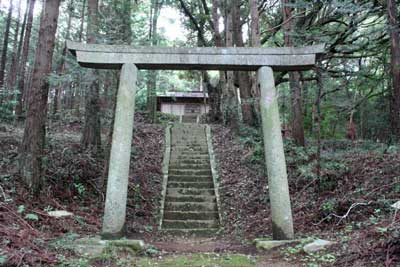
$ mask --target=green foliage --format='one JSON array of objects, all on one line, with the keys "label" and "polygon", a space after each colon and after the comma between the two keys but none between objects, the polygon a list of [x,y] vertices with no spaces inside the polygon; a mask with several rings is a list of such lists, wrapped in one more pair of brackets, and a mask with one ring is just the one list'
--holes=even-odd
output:
[{"label": "green foliage", "polygon": [[[329,199],[322,203],[321,208],[325,213],[325,214],[329,214],[335,211],[335,210],[337,206],[337,200],[335,199]],[[329,220],[332,218],[330,217],[326,218]]]},{"label": "green foliage", "polygon": [[216,266],[225,267],[246,267],[255,266],[256,260],[255,258],[249,256],[238,254],[224,254],[206,253],[202,253],[194,254],[189,255],[183,255],[171,257],[163,257],[162,259],[152,258],[141,258],[136,261],[136,266],[145,267],[155,266],[174,267],[199,266],[210,267]]},{"label": "green foliage", "polygon": [[66,233],[61,237],[54,240],[49,243],[50,247],[57,249],[67,248],[73,241],[79,237],[79,236],[77,233],[69,232],[67,233]]},{"label": "green foliage", "polygon": [[0,255],[0,264],[5,264],[7,260],[8,257],[5,255]]},{"label": "green foliage", "polygon": [[19,91],[10,90],[10,88],[3,87],[0,91],[0,99],[4,99],[0,106],[0,121],[11,123],[14,119],[14,109],[17,103],[16,100],[16,96],[18,92]]},{"label": "green foliage", "polygon": [[58,266],[61,267],[90,267],[91,265],[88,259],[83,258],[75,259],[68,259],[64,256],[62,255],[58,255],[58,259],[60,262]]},{"label": "green foliage", "polygon": [[298,245],[294,246],[289,246],[285,248],[281,248],[281,254],[286,260],[291,261],[296,261],[298,260],[303,263],[302,266],[313,267],[321,267],[326,265],[324,264],[333,264],[336,260],[336,255],[329,253],[325,253],[325,251],[317,252],[316,253],[304,254],[303,248],[305,244],[311,242],[313,238],[311,237],[302,240]]},{"label": "green foliage", "polygon": [[133,186],[133,192],[132,192],[135,205],[135,209],[140,209],[142,201],[142,194],[140,184],[137,184]]},{"label": "green foliage", "polygon": [[86,190],[86,189],[84,185],[78,182],[79,183],[75,183],[73,184],[75,188],[79,194],[79,195],[83,196]]},{"label": "green foliage", "polygon": [[23,205],[19,205],[17,209],[18,214],[19,213],[23,213],[25,210],[25,206]]},{"label": "green foliage", "polygon": [[171,114],[164,113],[158,112],[156,114],[157,119],[156,117],[157,122],[162,124],[166,124],[179,121],[179,117],[175,115]]},{"label": "green foliage", "polygon": [[152,246],[150,246],[145,250],[145,254],[148,256],[152,256],[156,255],[160,253],[158,249]]},{"label": "green foliage", "polygon": [[248,159],[249,163],[260,165],[264,166],[264,145],[263,145],[261,129],[259,129],[241,124],[239,128],[239,134],[240,140],[244,147],[244,149],[250,150],[252,152],[249,158]]},{"label": "green foliage", "polygon": [[30,213],[25,215],[25,219],[32,220],[38,221],[37,220],[39,219],[38,215]]}]

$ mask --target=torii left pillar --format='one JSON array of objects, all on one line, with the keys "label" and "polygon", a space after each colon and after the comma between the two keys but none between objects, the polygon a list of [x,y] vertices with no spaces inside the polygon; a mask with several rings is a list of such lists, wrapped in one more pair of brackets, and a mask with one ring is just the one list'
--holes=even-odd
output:
[{"label": "torii left pillar", "polygon": [[134,119],[135,99],[137,75],[137,68],[134,64],[126,63],[122,65],[117,96],[114,125],[110,158],[105,207],[103,220],[102,239],[115,239],[124,236],[124,229],[126,214],[127,193],[129,176],[129,170],[132,138]]}]

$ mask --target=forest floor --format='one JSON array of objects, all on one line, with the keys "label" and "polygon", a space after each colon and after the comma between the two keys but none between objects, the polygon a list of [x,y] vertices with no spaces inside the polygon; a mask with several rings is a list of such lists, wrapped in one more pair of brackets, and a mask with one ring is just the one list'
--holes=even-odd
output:
[{"label": "forest floor", "polygon": [[[108,251],[97,257],[82,257],[64,244],[85,236],[94,236],[100,232],[104,200],[103,159],[81,149],[79,145],[80,122],[74,120],[53,123],[49,126],[45,162],[45,175],[46,185],[38,198],[33,198],[22,185],[17,174],[18,146],[22,137],[22,128],[6,124],[0,125],[0,265],[9,266],[233,266],[279,266],[283,267],[300,266],[397,266],[400,262],[400,216],[389,206],[400,199],[400,147],[365,141],[352,142],[341,140],[323,142],[320,165],[322,174],[317,178],[316,146],[311,142],[306,148],[299,148],[287,141],[286,148],[296,238],[312,239],[319,238],[337,242],[324,252],[305,254],[302,243],[267,251],[257,250],[253,244],[254,238],[271,237],[271,227],[267,181],[263,166],[262,147],[259,133],[249,128],[242,128],[238,134],[225,127],[217,125],[212,126],[214,144],[221,181],[220,188],[223,228],[215,237],[204,239],[180,239],[159,235],[157,228],[162,176],[161,171],[164,137],[164,127],[160,124],[149,124],[144,116],[136,115],[127,210],[127,232],[129,238],[142,239],[148,246],[142,254],[132,255],[124,251]],[[67,210],[75,215],[59,219],[49,216],[47,212],[52,210]],[[106,130],[103,135],[105,141],[107,134]]]}]

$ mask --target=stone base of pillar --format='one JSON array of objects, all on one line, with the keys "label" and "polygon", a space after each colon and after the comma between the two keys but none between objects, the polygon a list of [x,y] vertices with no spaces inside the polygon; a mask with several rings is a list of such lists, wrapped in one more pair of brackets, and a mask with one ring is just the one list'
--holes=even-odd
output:
[{"label": "stone base of pillar", "polygon": [[122,230],[118,232],[114,233],[106,232],[102,232],[101,235],[100,234],[102,240],[114,240],[123,239],[121,238],[125,237],[126,231],[126,227],[124,226]]}]

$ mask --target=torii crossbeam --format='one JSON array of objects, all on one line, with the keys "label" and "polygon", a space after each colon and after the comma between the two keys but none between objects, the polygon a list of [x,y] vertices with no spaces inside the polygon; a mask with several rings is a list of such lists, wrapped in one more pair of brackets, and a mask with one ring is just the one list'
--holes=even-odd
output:
[{"label": "torii crossbeam", "polygon": [[310,69],[315,65],[317,56],[324,53],[324,45],[309,46],[298,48],[291,47],[275,48],[241,48],[209,47],[187,48],[163,47],[138,47],[114,45],[86,44],[67,41],[67,47],[76,58],[79,64],[84,67],[103,69],[121,69],[120,79],[117,97],[112,145],[111,149],[102,235],[105,239],[118,237],[122,235],[125,222],[129,167],[131,147],[137,74],[138,69],[204,70],[228,70],[257,71],[261,94],[260,102],[265,155],[271,206],[273,236],[275,240],[292,239],[294,235],[286,167],[281,130],[277,97],[274,80],[273,71],[298,71]]}]

